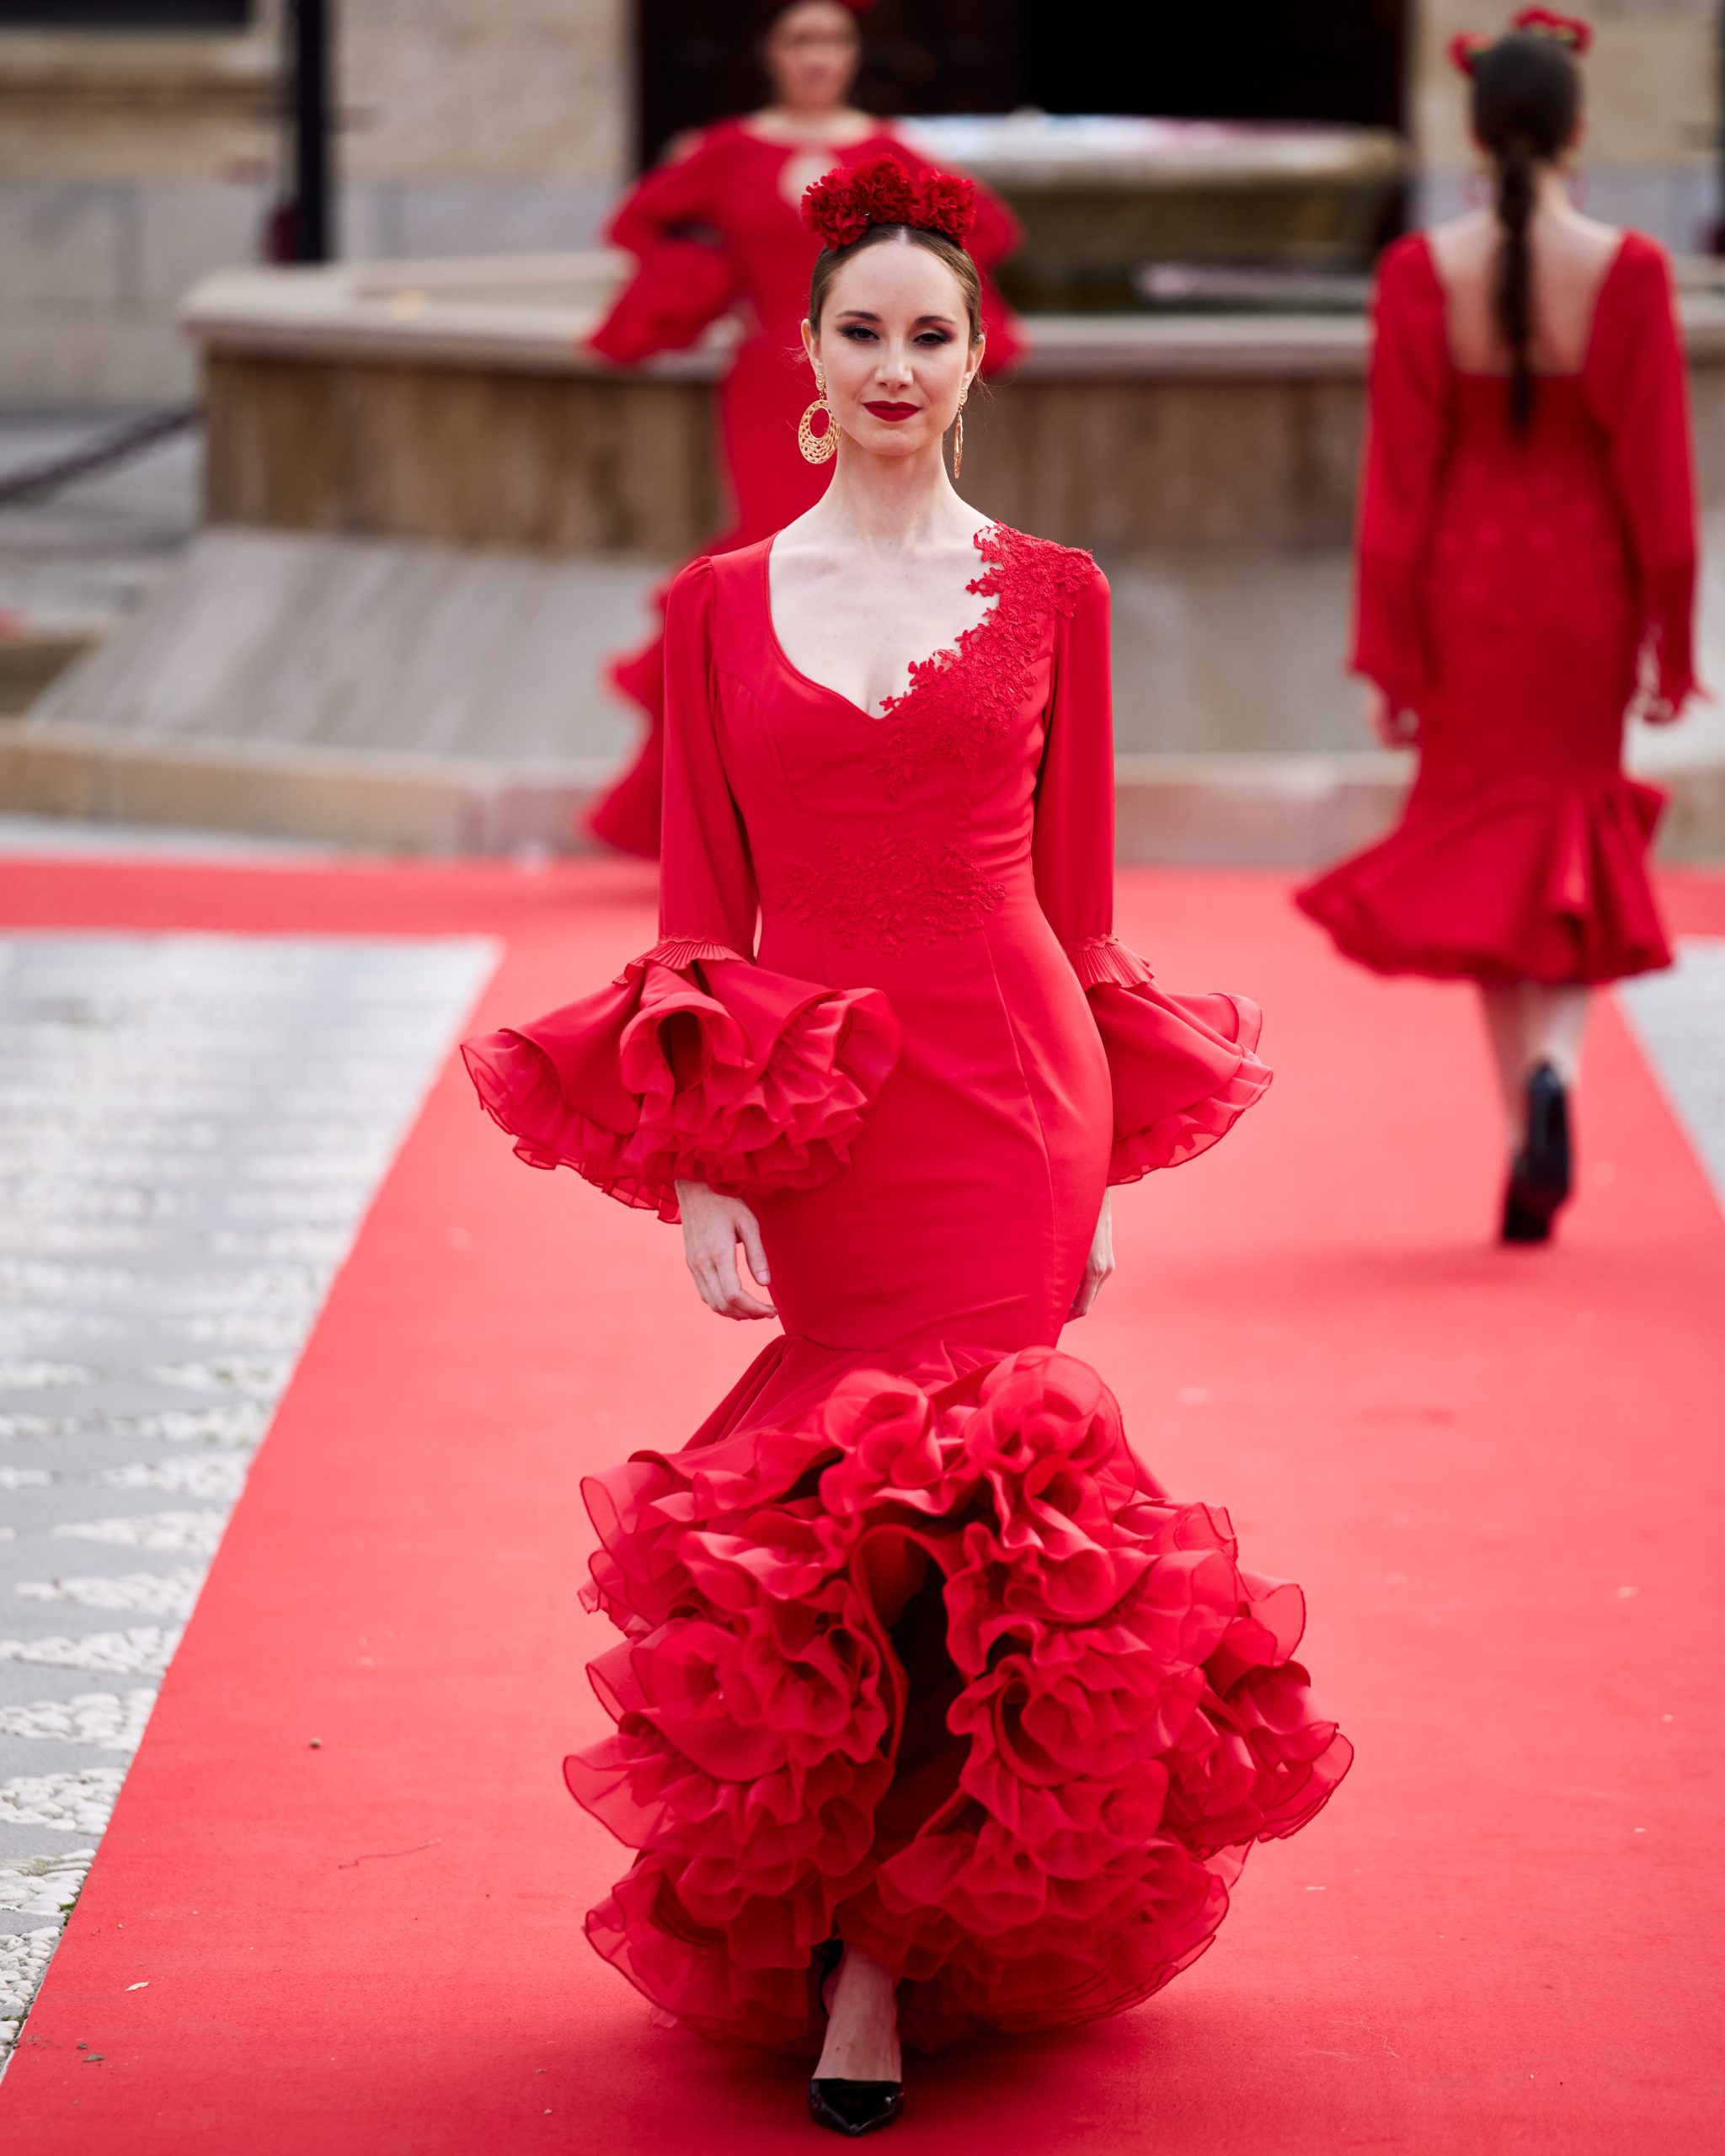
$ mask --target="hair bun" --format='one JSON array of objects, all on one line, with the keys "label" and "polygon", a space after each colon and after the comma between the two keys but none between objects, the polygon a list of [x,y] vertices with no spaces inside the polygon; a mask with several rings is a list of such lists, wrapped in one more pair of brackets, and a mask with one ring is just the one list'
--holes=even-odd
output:
[{"label": "hair bun", "polygon": [[804,226],[829,248],[839,248],[855,243],[872,226],[901,226],[936,232],[962,246],[975,226],[975,184],[964,177],[930,170],[915,177],[898,157],[884,154],[855,168],[838,166],[812,184],[802,196],[801,212]]}]

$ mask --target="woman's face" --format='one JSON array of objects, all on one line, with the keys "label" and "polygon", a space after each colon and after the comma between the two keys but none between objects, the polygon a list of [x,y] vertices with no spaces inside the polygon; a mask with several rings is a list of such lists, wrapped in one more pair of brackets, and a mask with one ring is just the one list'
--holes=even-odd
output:
[{"label": "woman's face", "polygon": [[872,455],[911,456],[937,444],[952,423],[983,355],[980,341],[972,346],[965,296],[949,268],[919,243],[895,242],[874,244],[847,261],[828,289],[818,334],[804,322],[804,341],[836,423],[843,434]]},{"label": "woman's face", "polygon": [[855,15],[838,0],[797,0],[777,15],[762,44],[761,55],[778,104],[798,109],[837,108],[846,100],[861,60],[861,42]]}]

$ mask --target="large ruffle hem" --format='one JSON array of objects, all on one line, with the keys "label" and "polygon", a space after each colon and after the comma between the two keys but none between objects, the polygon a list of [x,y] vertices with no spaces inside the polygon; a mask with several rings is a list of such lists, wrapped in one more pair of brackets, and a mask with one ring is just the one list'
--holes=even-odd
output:
[{"label": "large ruffle hem", "polygon": [[1295,894],[1298,905],[1327,930],[1343,953],[1380,973],[1471,979],[1492,986],[1525,980],[1551,985],[1600,983],[1668,965],[1671,958],[1647,871],[1647,854],[1665,798],[1659,790],[1612,771],[1559,784],[1543,776],[1484,780],[1469,786],[1417,784],[1401,825],[1385,840],[1337,866]]},{"label": "large ruffle hem", "polygon": [[[1215,1934],[1248,1846],[1306,1824],[1347,1771],[1351,1748],[1310,1703],[1306,1673],[1291,1657],[1304,1625],[1300,1592],[1242,1572],[1226,1514],[1167,1498],[1128,1448],[1114,1400],[1089,1366],[1045,1348],[990,1358],[937,1353],[908,1377],[777,1342],[685,1452],[641,1454],[585,1486],[601,1543],[587,1595],[628,1636],[590,1669],[616,1733],[565,1764],[573,1794],[640,1854],[586,1926],[594,1945],[669,2015],[711,2036],[801,2049],[820,2026],[814,1987],[822,1942],[842,1936],[898,1972],[906,2040],[928,2048],[985,2027],[1011,2031],[1076,2022],[1132,2006],[1194,1961]],[[799,1349],[813,1359],[801,1386],[777,1383]]]},{"label": "large ruffle hem", "polygon": [[609,988],[521,1028],[508,1028],[463,1043],[463,1056],[483,1104],[532,1166],[568,1166],[620,1201],[677,1219],[674,1183],[685,1178],[733,1193],[818,1187],[841,1171],[862,1114],[897,1059],[898,1029],[884,997],[873,990],[835,990],[761,969],[718,944],[669,941],[633,962]]},{"label": "large ruffle hem", "polygon": [[1114,1100],[1114,1128],[1108,1182],[1124,1185],[1192,1158],[1217,1142],[1268,1087],[1273,1073],[1254,1054],[1262,1028],[1261,1012],[1248,999],[1220,992],[1183,997],[1161,990],[1146,963],[1112,935],[1069,947],[1067,954],[1087,996],[1108,1060]]}]

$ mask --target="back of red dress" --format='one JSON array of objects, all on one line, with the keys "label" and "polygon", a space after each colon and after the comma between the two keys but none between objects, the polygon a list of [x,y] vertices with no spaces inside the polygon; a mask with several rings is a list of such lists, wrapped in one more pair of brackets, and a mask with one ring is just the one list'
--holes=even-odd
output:
[{"label": "back of red dress", "polygon": [[1386,255],[1376,297],[1370,426],[1360,506],[1354,667],[1417,716],[1422,763],[1402,822],[1386,840],[1324,875],[1298,898],[1348,954],[1378,970],[1503,983],[1601,981],[1669,963],[1644,861],[1663,797],[1621,772],[1622,733],[1644,653],[1673,704],[1691,691],[1695,516],[1685,383],[1667,260],[1652,241],[1626,233],[1604,279],[1581,371],[1539,379],[1529,426],[1513,426],[1505,378],[1459,371],[1449,351],[1446,296],[1424,237],[1405,239]]}]

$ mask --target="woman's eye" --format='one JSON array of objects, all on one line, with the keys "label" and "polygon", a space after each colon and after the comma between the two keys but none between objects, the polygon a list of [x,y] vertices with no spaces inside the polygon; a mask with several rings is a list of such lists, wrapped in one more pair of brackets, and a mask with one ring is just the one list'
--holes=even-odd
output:
[{"label": "woman's eye", "polygon": [[920,334],[916,340],[920,344],[943,346],[952,341],[948,333],[935,330]]},{"label": "woman's eye", "polygon": [[849,341],[873,341],[874,333],[863,325],[852,324],[845,327],[841,333]]}]

